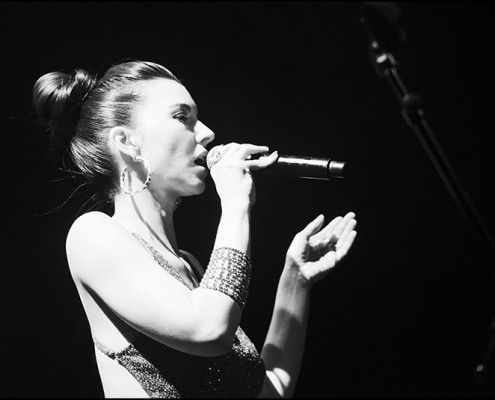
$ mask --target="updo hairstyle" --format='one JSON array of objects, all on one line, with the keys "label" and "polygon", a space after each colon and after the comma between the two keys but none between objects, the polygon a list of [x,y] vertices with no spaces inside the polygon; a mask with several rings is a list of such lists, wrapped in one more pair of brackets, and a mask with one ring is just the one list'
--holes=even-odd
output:
[{"label": "updo hairstyle", "polygon": [[50,72],[39,78],[33,87],[33,106],[42,124],[49,129],[52,145],[68,153],[69,159],[86,182],[94,186],[106,201],[112,201],[119,188],[119,179],[115,161],[109,149],[107,131],[115,126],[124,126],[133,127],[133,111],[136,105],[142,98],[139,88],[139,82],[165,78],[174,80],[181,83],[169,70],[160,65],[151,62],[127,61],[111,66],[102,77],[98,78],[81,69],[76,69],[73,73],[57,72]]}]

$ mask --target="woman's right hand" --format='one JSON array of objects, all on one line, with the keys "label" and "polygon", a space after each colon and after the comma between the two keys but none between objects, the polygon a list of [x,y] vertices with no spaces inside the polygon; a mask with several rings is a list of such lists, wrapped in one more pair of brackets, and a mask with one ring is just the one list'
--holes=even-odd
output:
[{"label": "woman's right hand", "polygon": [[215,183],[217,192],[220,198],[222,204],[222,208],[228,207],[241,208],[246,207],[249,209],[255,202],[255,188],[251,173],[252,170],[264,168],[274,163],[278,159],[278,155],[275,151],[269,155],[252,160],[250,158],[254,155],[267,153],[270,149],[266,146],[262,146],[251,144],[247,144],[229,143],[220,147],[216,146],[214,151],[218,150],[221,153],[219,161],[214,164],[210,169],[211,175]]}]

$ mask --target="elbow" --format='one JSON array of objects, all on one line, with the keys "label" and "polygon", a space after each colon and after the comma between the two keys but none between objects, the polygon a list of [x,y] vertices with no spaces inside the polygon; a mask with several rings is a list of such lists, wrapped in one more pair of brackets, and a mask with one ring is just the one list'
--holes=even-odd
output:
[{"label": "elbow", "polygon": [[232,349],[233,341],[232,337],[230,341],[222,338],[210,343],[210,348],[211,354],[209,355],[213,357],[220,356],[221,356],[231,351]]},{"label": "elbow", "polygon": [[235,335],[235,330],[229,329],[226,327],[223,329],[217,326],[213,329],[202,329],[200,333],[199,331],[196,339],[198,343],[201,343],[203,348],[207,354],[203,355],[213,357],[223,355],[227,353],[232,350],[233,343]]},{"label": "elbow", "polygon": [[219,355],[225,354],[232,350],[234,340],[235,336],[235,330],[226,329],[221,331],[216,335],[215,340],[215,346]]},{"label": "elbow", "polygon": [[236,333],[241,317],[241,309],[223,294],[212,290],[199,289],[192,292],[193,313],[186,318],[190,327],[189,332],[193,332],[193,339],[196,343],[200,343],[202,347],[208,351],[208,356],[219,356],[231,351]]}]

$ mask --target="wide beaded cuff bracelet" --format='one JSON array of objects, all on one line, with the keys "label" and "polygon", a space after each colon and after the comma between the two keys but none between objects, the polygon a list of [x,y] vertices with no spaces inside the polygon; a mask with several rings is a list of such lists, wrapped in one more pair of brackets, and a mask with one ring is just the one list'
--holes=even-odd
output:
[{"label": "wide beaded cuff bracelet", "polygon": [[250,280],[250,275],[252,266],[250,258],[243,251],[228,247],[222,247],[213,250],[207,269],[200,283],[200,287],[219,291],[227,295],[237,302],[242,310],[246,303]]}]

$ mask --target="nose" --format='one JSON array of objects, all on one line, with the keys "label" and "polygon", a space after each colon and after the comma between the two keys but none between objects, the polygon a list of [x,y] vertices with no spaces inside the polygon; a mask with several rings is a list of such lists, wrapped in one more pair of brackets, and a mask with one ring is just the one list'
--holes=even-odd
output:
[{"label": "nose", "polygon": [[213,131],[200,121],[198,121],[196,125],[196,142],[200,144],[204,147],[205,147],[211,142],[215,139],[215,135]]}]

